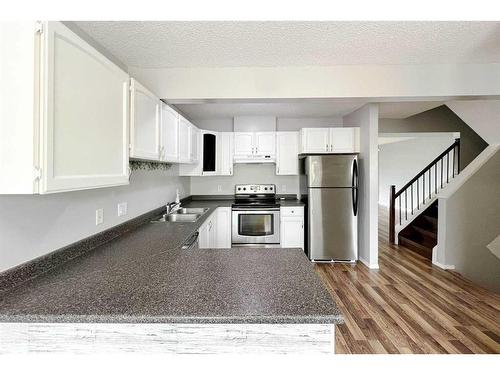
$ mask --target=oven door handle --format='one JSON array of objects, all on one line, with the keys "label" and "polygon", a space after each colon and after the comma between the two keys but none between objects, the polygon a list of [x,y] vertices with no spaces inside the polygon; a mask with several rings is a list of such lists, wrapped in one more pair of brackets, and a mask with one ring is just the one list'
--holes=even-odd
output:
[{"label": "oven door handle", "polygon": [[240,214],[272,214],[279,213],[280,211],[280,209],[259,209],[257,208],[249,210],[250,209],[246,209],[240,208],[242,209],[234,208],[232,210],[233,212],[237,212]]}]

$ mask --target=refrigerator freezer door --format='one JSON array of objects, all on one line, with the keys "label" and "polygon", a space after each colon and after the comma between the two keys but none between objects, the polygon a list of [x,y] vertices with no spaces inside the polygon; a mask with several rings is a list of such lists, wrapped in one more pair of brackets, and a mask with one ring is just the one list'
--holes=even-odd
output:
[{"label": "refrigerator freezer door", "polygon": [[307,156],[305,162],[305,172],[307,176],[307,183],[308,187],[353,187],[353,172],[357,159],[357,155],[353,154],[346,154],[344,155],[315,155]]},{"label": "refrigerator freezer door", "polygon": [[352,188],[311,188],[308,193],[308,255],[310,260],[317,261],[350,261],[357,260],[357,217],[354,212]]}]

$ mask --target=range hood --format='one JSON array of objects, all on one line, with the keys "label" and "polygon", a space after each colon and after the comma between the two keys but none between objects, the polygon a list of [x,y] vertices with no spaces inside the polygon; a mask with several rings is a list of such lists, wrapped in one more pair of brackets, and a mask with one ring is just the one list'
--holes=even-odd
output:
[{"label": "range hood", "polygon": [[247,164],[262,164],[275,163],[276,161],[276,156],[274,155],[264,155],[260,156],[250,155],[235,155],[234,158],[234,163]]}]

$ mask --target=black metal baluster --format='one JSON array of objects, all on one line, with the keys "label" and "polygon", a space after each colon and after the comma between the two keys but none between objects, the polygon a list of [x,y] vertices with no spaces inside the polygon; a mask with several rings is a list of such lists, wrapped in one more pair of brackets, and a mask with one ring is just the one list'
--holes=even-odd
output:
[{"label": "black metal baluster", "polygon": [[447,183],[449,183],[449,152],[447,155]]},{"label": "black metal baluster", "polygon": [[401,209],[401,195],[399,195],[399,219],[400,225],[402,224]]},{"label": "black metal baluster", "polygon": [[414,213],[413,204],[413,185],[412,183],[410,187],[411,191],[411,211],[412,215]]},{"label": "black metal baluster", "polygon": [[425,191],[425,172],[422,176],[423,178],[423,185],[422,183],[423,187],[423,205],[425,205],[425,196],[426,198]]},{"label": "black metal baluster", "polygon": [[438,187],[437,182],[437,162],[434,166],[435,174],[435,194],[437,194],[437,185]]},{"label": "black metal baluster", "polygon": [[419,179],[417,179],[416,183],[417,181],[417,211],[419,208]]},{"label": "black metal baluster", "polygon": [[441,159],[440,177],[441,183],[440,185],[442,190],[443,186],[443,159]]},{"label": "black metal baluster", "polygon": [[407,220],[407,211],[408,213],[407,206],[407,188],[405,191],[405,220]]},{"label": "black metal baluster", "polygon": [[452,151],[453,151],[452,166],[453,164],[452,172],[452,176],[454,179],[455,175],[455,149],[454,147]]},{"label": "black metal baluster", "polygon": [[431,199],[432,191],[431,182],[432,178],[431,173],[432,168],[433,167],[429,168],[429,199]]}]

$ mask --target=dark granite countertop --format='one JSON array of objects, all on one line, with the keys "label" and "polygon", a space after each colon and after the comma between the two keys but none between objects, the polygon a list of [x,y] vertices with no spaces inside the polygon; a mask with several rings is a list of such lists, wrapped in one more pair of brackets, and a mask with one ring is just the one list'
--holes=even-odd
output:
[{"label": "dark granite countertop", "polygon": [[246,248],[181,250],[180,246],[218,206],[230,206],[231,200],[218,200],[193,200],[183,205],[187,207],[210,207],[209,211],[195,223],[147,223],[69,262],[0,295],[0,322],[85,322],[130,323],[146,322],[181,323],[342,323],[342,316],[303,252],[298,249],[282,249]]}]

